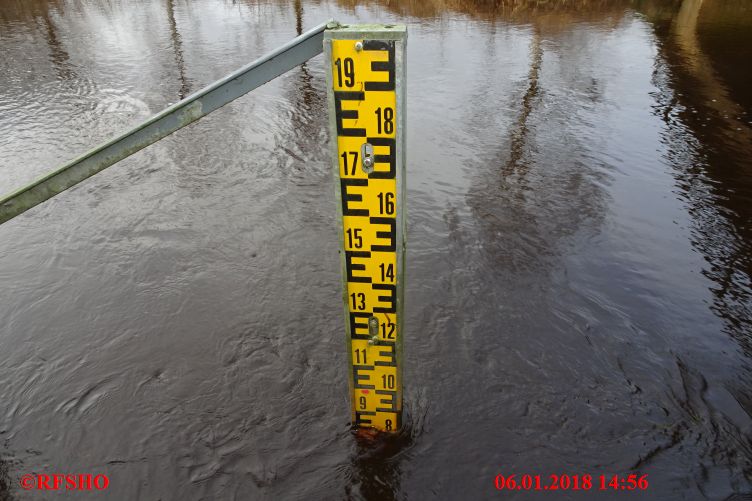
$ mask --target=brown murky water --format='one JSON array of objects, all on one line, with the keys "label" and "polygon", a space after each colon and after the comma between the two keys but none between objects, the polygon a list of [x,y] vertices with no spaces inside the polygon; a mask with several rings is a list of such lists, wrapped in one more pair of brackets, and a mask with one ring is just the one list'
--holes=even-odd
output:
[{"label": "brown murky water", "polygon": [[[648,491],[624,493],[624,499],[741,499],[752,492],[752,5],[744,0],[476,2],[457,0],[354,2],[188,0],[0,0],[0,191],[8,191],[325,20],[409,23],[408,157],[409,240],[405,351],[407,426],[401,437],[380,444],[359,445],[349,430],[346,372],[322,59],[317,58],[203,120],[0,227],[0,498],[42,499],[50,493],[22,491],[17,479],[25,473],[105,473],[111,485],[101,497],[125,499],[491,499],[536,496],[495,491],[495,474],[648,474]],[[545,497],[611,499],[613,492],[547,493]]]}]

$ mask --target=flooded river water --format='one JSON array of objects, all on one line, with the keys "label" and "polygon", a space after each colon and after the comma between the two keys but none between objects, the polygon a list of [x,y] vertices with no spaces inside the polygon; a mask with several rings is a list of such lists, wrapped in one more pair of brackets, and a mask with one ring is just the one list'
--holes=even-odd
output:
[{"label": "flooded river water", "polygon": [[350,430],[347,373],[322,56],[0,227],[0,499],[43,499],[50,493],[22,490],[18,478],[27,473],[103,473],[111,479],[107,491],[90,496],[117,499],[403,499],[614,498],[614,492],[500,493],[493,484],[496,474],[648,474],[648,490],[618,494],[625,499],[748,499],[752,491],[752,5],[745,0],[531,1],[396,0],[390,1],[142,0],[0,0],[0,193],[9,191],[324,21],[408,23],[408,239],[405,342],[405,431],[391,441],[360,445]]}]

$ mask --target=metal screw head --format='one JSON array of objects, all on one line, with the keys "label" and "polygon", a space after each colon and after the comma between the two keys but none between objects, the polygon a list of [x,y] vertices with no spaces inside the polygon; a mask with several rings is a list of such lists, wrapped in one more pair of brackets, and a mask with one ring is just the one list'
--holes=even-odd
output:
[{"label": "metal screw head", "polygon": [[361,162],[363,171],[368,174],[372,173],[374,170],[375,159],[373,146],[369,143],[364,143],[361,147]]},{"label": "metal screw head", "polygon": [[368,341],[368,344],[371,345],[375,343],[378,339],[378,329],[379,325],[377,317],[370,317],[368,321],[369,333],[371,337]]},{"label": "metal screw head", "polygon": [[359,41],[355,43],[355,50],[359,52],[360,51],[363,49],[363,42]]}]

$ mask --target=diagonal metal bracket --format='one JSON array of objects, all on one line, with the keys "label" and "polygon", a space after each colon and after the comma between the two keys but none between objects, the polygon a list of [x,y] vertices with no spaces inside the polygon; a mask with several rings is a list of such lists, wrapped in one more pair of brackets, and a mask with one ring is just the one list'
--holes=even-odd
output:
[{"label": "diagonal metal bracket", "polygon": [[138,151],[201,118],[308,60],[322,52],[324,31],[328,28],[339,26],[336,22],[330,21],[316,27],[292,40],[277,49],[178,102],[117,137],[64,164],[60,167],[22,188],[0,198],[0,224],[49,199]]}]

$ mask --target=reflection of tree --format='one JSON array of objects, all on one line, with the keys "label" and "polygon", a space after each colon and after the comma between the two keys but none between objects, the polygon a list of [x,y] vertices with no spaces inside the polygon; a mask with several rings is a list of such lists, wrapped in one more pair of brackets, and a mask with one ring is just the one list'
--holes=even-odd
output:
[{"label": "reflection of tree", "polygon": [[66,80],[73,78],[75,74],[71,68],[69,61],[69,55],[58,38],[55,26],[50,17],[50,13],[49,9],[42,9],[41,13],[41,17],[45,30],[45,36],[50,52],[50,59],[58,74],[59,79]]},{"label": "reflection of tree", "polygon": [[697,31],[698,20],[701,14],[702,0],[683,0],[672,21],[656,21],[660,52],[654,79],[660,90],[656,97],[658,104],[656,112],[666,123],[665,141],[668,147],[667,157],[676,172],[676,182],[694,223],[692,229],[693,245],[701,252],[708,264],[702,273],[715,283],[712,289],[715,298],[712,310],[726,321],[727,331],[737,339],[748,354],[752,356],[752,277],[752,228],[749,224],[752,181],[748,175],[752,167],[752,131],[748,125],[734,118],[740,113],[740,107],[730,94],[720,75],[714,70],[713,62],[703,53]]},{"label": "reflection of tree", "polygon": [[[606,20],[611,15],[616,21],[632,2],[627,0],[457,0],[373,0],[379,5],[402,16],[433,18],[446,14],[457,12],[476,18],[511,21],[523,23],[535,23],[540,26],[568,28],[574,20]],[[353,8],[362,4],[361,0],[337,0],[342,7]]]},{"label": "reflection of tree", "polygon": [[[322,154],[321,144],[325,141],[324,136],[326,132],[326,113],[325,92],[323,88],[316,88],[316,82],[322,80],[315,77],[307,63],[303,63],[291,74],[293,83],[288,92],[289,105],[288,109],[291,125],[282,128],[278,141],[279,149],[302,164],[316,158]],[[303,16],[304,12],[301,0],[297,0],[293,3],[295,19],[295,30],[299,36],[303,31]]]},{"label": "reflection of tree", "polygon": [[702,93],[706,100],[705,105],[711,108],[724,123],[728,134],[734,135],[733,139],[741,144],[749,144],[752,139],[751,131],[745,124],[741,128],[739,122],[732,119],[742,108],[730,97],[726,87],[714,70],[712,61],[702,52],[697,31],[697,26],[703,0],[684,0],[673,23],[672,29],[675,46],[683,67],[698,85],[697,90]]},{"label": "reflection of tree", "polygon": [[[468,201],[481,225],[481,236],[484,241],[483,249],[492,269],[497,267],[519,269],[527,266],[517,258],[525,256],[535,259],[546,253],[545,248],[539,234],[534,209],[529,203],[529,181],[527,177],[532,159],[529,154],[530,126],[529,121],[536,104],[536,99],[539,89],[539,74],[542,61],[542,51],[539,32],[535,30],[532,35],[531,44],[531,61],[526,90],[523,95],[518,119],[514,123],[509,134],[508,147],[501,149],[487,165],[492,169],[483,173],[483,180],[475,184],[468,194]],[[513,239],[520,237],[533,247],[517,242],[497,243],[497,238],[502,235],[511,235]],[[483,116],[488,114],[488,110],[472,110],[473,115]],[[521,254],[512,249],[526,249]]]},{"label": "reflection of tree", "polygon": [[[582,144],[576,133],[569,135],[569,128],[583,106],[572,96],[590,96],[593,92],[589,88],[580,93],[558,98],[552,93],[543,95],[541,82],[544,56],[543,35],[539,26],[535,25],[531,30],[530,47],[530,65],[518,106],[517,117],[511,124],[506,141],[495,138],[485,140],[503,145],[489,158],[483,159],[467,197],[467,201],[479,223],[481,245],[489,271],[500,272],[539,271],[547,266],[548,260],[560,252],[561,239],[572,235],[581,229],[585,220],[602,220],[604,194],[594,179],[599,175],[582,157],[592,145]],[[577,65],[577,57],[587,57],[588,45],[567,44],[552,44],[552,57],[556,53],[570,65]],[[581,79],[583,64],[579,72],[561,77],[575,79],[556,84],[570,89],[589,84],[593,79]],[[496,116],[486,102],[478,102],[477,107],[469,111],[474,117]],[[493,89],[494,81],[478,82],[485,89]],[[544,99],[548,99],[547,106],[540,106]],[[488,130],[494,130],[489,123]]]},{"label": "reflection of tree", "polygon": [[[300,96],[302,100],[300,104],[304,113],[309,113],[317,98],[321,98],[320,93],[315,90],[312,85],[312,78],[307,63],[303,62],[300,66],[301,71],[299,80],[300,86]],[[294,5],[296,20],[296,31],[297,35],[301,35],[303,31],[303,9],[301,0],[296,0]],[[294,112],[300,108],[296,107],[293,111],[293,119],[296,120],[295,126],[305,126],[304,122],[299,115]]]},{"label": "reflection of tree", "polygon": [[44,15],[44,12],[52,9],[61,10],[60,0],[4,0],[0,9],[0,21],[4,26],[17,22],[27,22],[36,20],[36,18]]},{"label": "reflection of tree", "polygon": [[181,86],[178,93],[179,99],[184,99],[190,92],[190,86],[186,78],[184,60],[182,48],[182,40],[177,28],[174,10],[174,0],[166,0],[168,20],[170,27],[172,44],[175,55],[175,59],[180,78]]},{"label": "reflection of tree", "polygon": [[520,168],[525,168],[525,165],[520,165],[524,152],[525,144],[529,133],[528,120],[533,109],[534,101],[538,94],[538,83],[543,54],[540,38],[540,33],[536,30],[533,35],[531,43],[531,54],[532,58],[528,78],[528,88],[522,100],[520,115],[511,134],[510,157],[506,165],[502,170],[503,177],[506,178],[512,174]]},{"label": "reflection of tree", "polygon": [[301,0],[295,0],[294,6],[296,18],[296,31],[298,35],[302,35],[302,17],[303,13],[302,4]]},{"label": "reflection of tree", "polygon": [[[306,62],[305,62],[300,65],[301,75],[299,81],[301,85],[301,94],[304,106],[306,110],[309,110],[312,103],[315,98],[316,93],[311,84],[311,75]],[[303,23],[302,19],[303,15],[303,9],[301,0],[295,0],[294,6],[296,21],[296,31],[297,35],[301,35],[303,32]],[[301,125],[300,123],[295,125]]]}]

